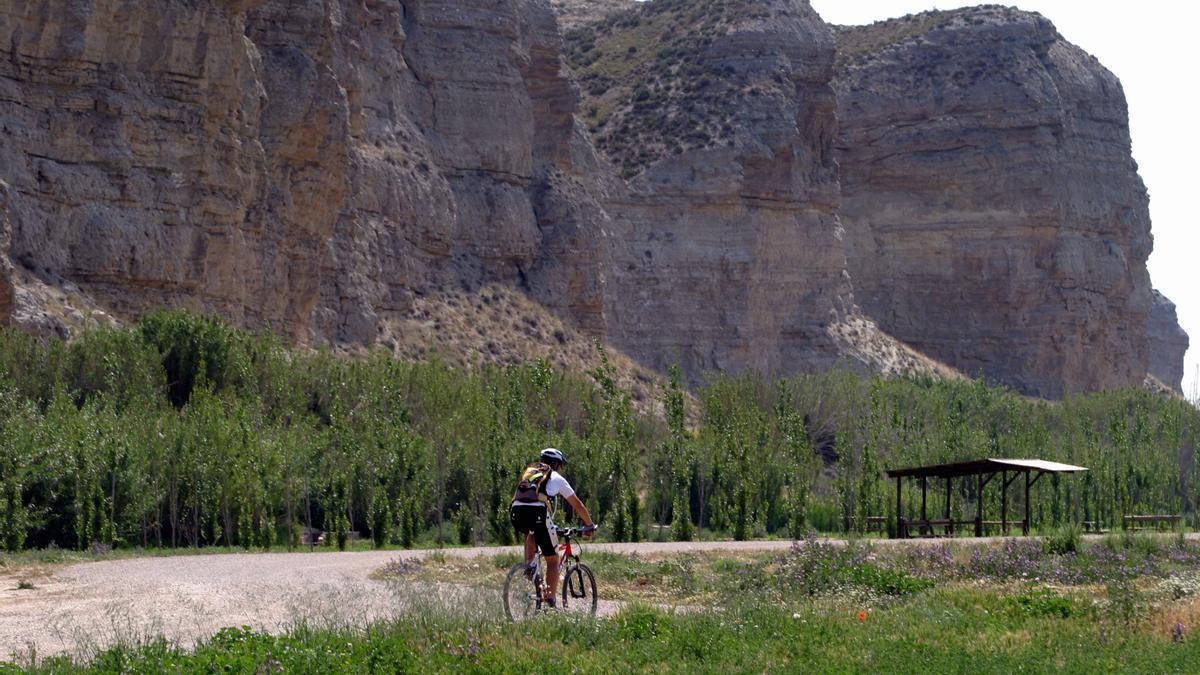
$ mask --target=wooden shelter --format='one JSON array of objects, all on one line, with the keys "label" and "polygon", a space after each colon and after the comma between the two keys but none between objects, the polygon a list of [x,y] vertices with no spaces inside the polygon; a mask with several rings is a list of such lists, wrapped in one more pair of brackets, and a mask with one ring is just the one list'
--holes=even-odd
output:
[{"label": "wooden shelter", "polygon": [[[1024,518],[1020,521],[1023,535],[1028,535],[1031,521],[1030,489],[1043,475],[1051,473],[1071,473],[1089,470],[1085,467],[1034,459],[995,459],[989,458],[948,464],[886,470],[887,477],[896,479],[896,536],[900,538],[910,537],[914,528],[917,535],[932,534],[935,527],[944,527],[947,536],[952,535],[956,525],[974,525],[975,536],[982,536],[985,524],[1001,526],[1003,533],[1007,535],[1009,526],[1008,513],[1008,487],[1023,474],[1025,487]],[[951,486],[953,478],[968,478],[975,477],[978,486],[976,515],[973,520],[953,520],[951,514]],[[902,483],[903,478],[918,478],[921,484],[921,516],[919,520],[905,520],[903,516]],[[1001,478],[1001,521],[984,521],[984,489],[998,474]],[[929,478],[945,479],[944,518],[929,519],[927,508]]]}]

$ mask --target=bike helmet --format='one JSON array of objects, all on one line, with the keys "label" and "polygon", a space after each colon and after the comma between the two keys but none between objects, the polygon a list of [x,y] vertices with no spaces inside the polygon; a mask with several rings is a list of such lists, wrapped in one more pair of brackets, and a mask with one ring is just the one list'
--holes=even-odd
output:
[{"label": "bike helmet", "polygon": [[549,464],[565,465],[567,461],[563,453],[557,449],[551,448],[547,448],[542,450],[539,456],[540,460]]}]

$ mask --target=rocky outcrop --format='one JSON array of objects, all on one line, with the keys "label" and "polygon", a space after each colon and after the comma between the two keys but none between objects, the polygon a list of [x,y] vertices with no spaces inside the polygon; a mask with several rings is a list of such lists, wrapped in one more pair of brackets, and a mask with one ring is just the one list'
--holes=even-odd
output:
[{"label": "rocky outcrop", "polygon": [[634,8],[639,0],[550,0],[551,5],[557,17],[560,29],[567,30],[586,24],[600,21]]},{"label": "rocky outcrop", "polygon": [[1189,337],[1178,324],[1175,304],[1155,289],[1152,294],[1153,301],[1147,325],[1149,361],[1149,374],[1177,392],[1182,394],[1182,381],[1184,373],[1184,357],[1189,345]]},{"label": "rocky outcrop", "polygon": [[[833,65],[833,34],[803,2],[774,1],[694,7],[689,4],[647,4],[627,19],[595,26],[591,52],[574,56],[584,89],[604,85],[604,94],[589,97],[588,106],[616,108],[592,128],[608,160],[625,169],[631,184],[614,192],[608,203],[613,222],[610,292],[611,341],[659,370],[677,362],[694,378],[706,371],[754,369],[771,372],[832,364],[840,354],[826,330],[852,305],[838,238],[838,179],[828,140],[833,135],[835,106],[828,79]],[[673,125],[687,130],[723,120],[729,128],[725,140],[668,149]],[[671,30],[667,40],[609,52],[642,31],[657,37]],[[749,59],[750,45],[764,53],[761,59]],[[749,5],[759,13],[739,23]],[[613,75],[633,71],[623,80]],[[706,24],[699,17],[710,10]]]},{"label": "rocky outcrop", "polygon": [[[78,325],[129,318],[160,305],[192,306],[252,327],[269,326],[298,342],[353,347],[384,344],[403,354],[421,354],[424,341],[442,341],[466,360],[512,361],[528,338],[581,361],[590,337],[605,337],[651,368],[680,362],[694,381],[713,369],[786,374],[844,364],[888,372],[954,373],[921,352],[1043,396],[1132,383],[1147,371],[1150,292],[1144,264],[1150,246],[1145,194],[1132,163],[1119,83],[1038,16],[998,9],[930,14],[842,34],[836,83],[834,35],[805,0],[164,0],[153,8],[117,0],[19,0],[0,5],[0,320],[63,335]],[[533,323],[512,320],[518,310],[537,316]],[[564,41],[554,11],[570,29]]]},{"label": "rocky outcrop", "polygon": [[882,328],[923,352],[965,371],[1013,386],[1024,393],[1055,399],[1072,392],[1141,384],[1150,361],[1145,328],[1152,304],[1145,262],[1152,246],[1146,193],[1131,156],[1126,107],[1120,83],[1092,57],[1067,42],[1039,15],[990,6],[968,10],[928,13],[838,32],[840,52],[836,78],[841,128],[837,143],[842,179],[842,220],[847,232],[848,261],[858,303]]},{"label": "rocky outcrop", "polygon": [[830,82],[834,58],[833,34],[806,2],[796,0],[728,2],[655,2],[567,34],[571,61],[586,93],[585,114],[599,149],[629,182],[611,189],[606,204],[613,220],[608,311],[610,340],[641,361],[659,370],[677,362],[694,381],[714,369],[782,374],[829,368],[839,362],[895,371],[929,366],[928,361],[903,349],[860,315],[853,304],[838,220],[838,176],[833,154],[836,107]]},{"label": "rocky outcrop", "polygon": [[169,0],[149,11],[116,0],[58,0],[8,3],[0,11],[0,156],[11,223],[10,260],[39,277],[70,282],[123,316],[164,304],[195,306],[249,325],[269,324],[305,342],[388,342],[388,317],[408,310],[414,295],[445,286],[473,286],[492,281],[511,282],[594,332],[603,332],[602,210],[590,192],[596,161],[575,116],[578,97],[558,58],[560,39],[550,5],[534,0],[473,1],[415,0],[410,2]]}]

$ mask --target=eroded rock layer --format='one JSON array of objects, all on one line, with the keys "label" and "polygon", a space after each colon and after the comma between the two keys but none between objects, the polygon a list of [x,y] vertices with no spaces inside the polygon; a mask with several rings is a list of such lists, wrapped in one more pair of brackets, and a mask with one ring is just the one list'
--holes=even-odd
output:
[{"label": "eroded rock layer", "polygon": [[29,0],[0,6],[0,162],[8,254],[18,267],[54,284],[72,283],[122,316],[165,304],[196,306],[248,325],[269,324],[303,341],[369,343],[388,340],[388,316],[408,310],[414,295],[433,288],[499,281],[517,285],[593,332],[603,332],[602,211],[588,189],[597,162],[574,116],[579,96],[560,65],[558,28],[548,3],[534,0],[293,1],[167,0],[150,11],[118,0]]},{"label": "eroded rock layer", "polygon": [[[577,360],[590,337],[605,337],[651,368],[681,363],[694,381],[714,369],[786,374],[844,363],[887,372],[958,374],[925,354],[1045,397],[1137,382],[1148,369],[1170,381],[1180,344],[1163,310],[1153,315],[1144,262],[1150,246],[1145,194],[1130,156],[1124,104],[1117,80],[1037,16],[993,8],[923,16],[843,33],[839,67],[833,31],[801,0],[161,0],[152,9],[120,0],[13,0],[0,5],[0,320],[59,335],[89,322],[121,321],[166,304],[217,312],[246,327],[271,326],[301,344],[385,345],[402,354],[425,354],[424,342],[440,341],[465,361],[514,361],[526,339],[543,341],[527,357],[566,350]],[[1148,328],[1164,347],[1147,347]]]},{"label": "eroded rock layer", "polygon": [[614,221],[609,286],[610,339],[656,369],[678,362],[694,379],[711,370],[781,373],[828,367],[848,355],[830,333],[831,328],[854,313],[838,225],[838,178],[832,150],[836,109],[830,81],[834,57],[833,33],[804,1],[775,0],[754,2],[655,2],[568,35],[573,63],[589,96],[584,106],[601,151],[629,179],[628,188],[614,191],[607,204]]},{"label": "eroded rock layer", "polygon": [[1189,345],[1189,337],[1179,325],[1175,305],[1158,291],[1153,290],[1153,303],[1149,316],[1148,328],[1149,374],[1177,392],[1182,393],[1182,381],[1184,373],[1184,357]]},{"label": "eroded rock layer", "polygon": [[968,373],[1003,382],[1031,395],[1057,398],[1071,392],[1141,384],[1150,364],[1145,327],[1151,308],[1151,289],[1145,263],[1151,248],[1147,195],[1131,156],[1126,106],[1120,82],[1091,56],[1067,42],[1039,15],[992,6],[968,10],[928,13],[873,25],[838,30],[840,51],[836,79],[841,127],[838,144],[842,183],[842,220],[848,234],[848,260],[858,302],[884,329],[918,349]]}]

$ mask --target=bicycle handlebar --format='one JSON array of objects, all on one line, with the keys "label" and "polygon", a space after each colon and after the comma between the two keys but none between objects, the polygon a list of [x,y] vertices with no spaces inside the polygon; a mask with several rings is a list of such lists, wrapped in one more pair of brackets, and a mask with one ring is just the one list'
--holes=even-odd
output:
[{"label": "bicycle handlebar", "polygon": [[556,534],[561,537],[570,538],[587,533],[592,532],[598,529],[598,525],[592,524],[594,525],[575,528],[568,528],[556,527]]}]

